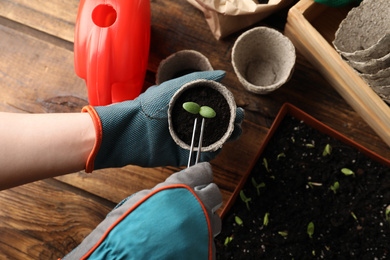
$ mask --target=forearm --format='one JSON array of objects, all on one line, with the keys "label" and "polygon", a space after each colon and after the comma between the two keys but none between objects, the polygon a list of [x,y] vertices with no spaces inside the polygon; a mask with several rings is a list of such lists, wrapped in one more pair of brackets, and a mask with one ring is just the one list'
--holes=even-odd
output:
[{"label": "forearm", "polygon": [[37,180],[73,172],[83,170],[86,162],[95,142],[95,130],[90,116],[86,113],[48,114],[32,114],[0,113],[0,190]]}]

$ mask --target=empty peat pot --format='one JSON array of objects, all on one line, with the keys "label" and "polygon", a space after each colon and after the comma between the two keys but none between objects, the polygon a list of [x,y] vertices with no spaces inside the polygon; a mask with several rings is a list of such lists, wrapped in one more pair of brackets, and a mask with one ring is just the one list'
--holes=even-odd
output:
[{"label": "empty peat pot", "polygon": [[202,146],[202,151],[215,151],[220,148],[228,139],[231,135],[234,129],[234,123],[236,115],[236,104],[232,94],[223,84],[210,80],[200,79],[188,83],[184,85],[175,93],[170,102],[168,112],[168,116],[169,130],[172,137],[177,144],[184,149],[190,149],[194,123],[195,118],[198,118],[197,130],[195,140],[195,151],[197,150],[202,116],[198,114],[192,114],[183,108],[183,103],[188,102],[194,102],[201,106],[208,106],[214,109],[217,115],[213,118],[205,118],[205,125]]},{"label": "empty peat pot", "polygon": [[295,47],[289,39],[277,30],[265,27],[257,27],[247,31],[238,37],[232,49],[232,65],[237,76],[242,85],[249,91],[258,94],[266,94],[277,89],[289,80],[293,72],[296,59]]},{"label": "empty peat pot", "polygon": [[208,59],[208,58],[201,53],[194,50],[183,50],[175,53],[169,56],[165,59],[160,62],[157,72],[156,79],[156,84],[160,84],[166,81],[188,74],[193,72],[204,71],[212,71],[213,68]]}]

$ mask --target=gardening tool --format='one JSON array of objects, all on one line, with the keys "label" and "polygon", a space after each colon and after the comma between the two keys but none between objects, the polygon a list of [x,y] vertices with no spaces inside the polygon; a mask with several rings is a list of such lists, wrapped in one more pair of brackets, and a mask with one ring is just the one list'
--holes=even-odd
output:
[{"label": "gardening tool", "polygon": [[[195,139],[197,124],[197,118],[195,118],[194,123],[193,131],[191,140],[191,144],[189,153],[189,157],[187,167],[190,167],[191,165],[192,160],[192,156],[194,148]],[[196,165],[198,162],[200,157],[202,146],[202,142],[203,138],[204,128],[205,118],[202,118],[200,134],[198,145],[198,149],[196,158],[195,163]]]},{"label": "gardening tool", "polygon": [[131,1],[123,0],[81,0],[78,11],[75,30],[74,53],[75,73],[85,80],[88,90],[89,103],[93,106],[102,106],[133,99],[139,96],[142,90],[147,67],[150,41],[150,0],[135,0]]}]

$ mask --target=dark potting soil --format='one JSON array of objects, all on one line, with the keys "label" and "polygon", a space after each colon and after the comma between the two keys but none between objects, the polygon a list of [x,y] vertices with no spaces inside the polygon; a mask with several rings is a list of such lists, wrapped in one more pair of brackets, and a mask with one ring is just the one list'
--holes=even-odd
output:
[{"label": "dark potting soil", "polygon": [[198,143],[202,118],[199,114],[197,115],[191,114],[182,108],[183,103],[191,101],[196,103],[201,106],[208,106],[214,109],[216,113],[215,118],[206,118],[202,145],[204,147],[212,144],[219,140],[226,133],[230,119],[230,108],[224,96],[214,89],[210,87],[200,85],[188,89],[179,96],[172,109],[172,125],[177,135],[181,140],[191,146],[191,141],[195,117],[198,117],[197,130],[195,141],[195,147],[197,147]]},{"label": "dark potting soil", "polygon": [[[364,155],[355,149],[308,126],[304,123],[290,116],[286,116],[256,163],[242,190],[245,196],[250,199],[248,206],[238,196],[235,203],[223,219],[222,232],[216,239],[217,259],[329,259],[357,259],[361,260],[390,259],[390,220],[386,220],[386,209],[390,204],[390,169]],[[332,148],[331,153],[324,156],[323,152],[328,143]],[[347,176],[340,171],[344,168],[349,169],[355,173]],[[315,232],[309,237],[308,227],[312,221]],[[331,187],[338,181],[340,187],[334,191]],[[236,223],[236,216],[242,220],[242,226]],[[258,192],[254,185],[253,180],[259,185]],[[264,224],[267,214],[269,223]],[[230,243],[225,239],[231,237]]]}]

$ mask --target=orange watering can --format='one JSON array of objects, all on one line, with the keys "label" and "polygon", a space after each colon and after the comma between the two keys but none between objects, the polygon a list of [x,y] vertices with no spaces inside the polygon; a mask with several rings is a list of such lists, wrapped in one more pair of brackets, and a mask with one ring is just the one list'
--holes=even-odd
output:
[{"label": "orange watering can", "polygon": [[88,88],[89,105],[98,106],[134,99],[140,94],[143,87],[147,66],[150,42],[150,23],[151,17],[149,0],[81,0],[78,11],[75,30],[74,53],[75,70],[77,75],[85,80]]}]

